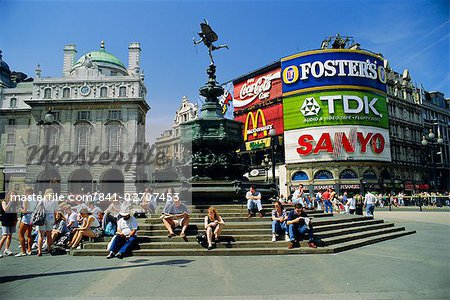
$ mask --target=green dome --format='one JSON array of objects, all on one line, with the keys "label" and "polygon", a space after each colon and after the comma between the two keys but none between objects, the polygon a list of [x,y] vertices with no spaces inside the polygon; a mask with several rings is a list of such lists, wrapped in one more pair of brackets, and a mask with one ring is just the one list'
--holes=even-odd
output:
[{"label": "green dome", "polygon": [[77,67],[82,65],[85,59],[85,56],[87,56],[91,58],[92,62],[108,63],[116,65],[125,69],[126,69],[123,63],[115,56],[110,53],[106,52],[103,48],[98,51],[93,51],[83,56],[77,61],[74,67]]}]

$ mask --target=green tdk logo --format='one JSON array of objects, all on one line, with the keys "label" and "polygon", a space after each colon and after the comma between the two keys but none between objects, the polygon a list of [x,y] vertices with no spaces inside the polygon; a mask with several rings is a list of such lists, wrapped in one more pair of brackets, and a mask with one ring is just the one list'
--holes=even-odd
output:
[{"label": "green tdk logo", "polygon": [[368,91],[330,91],[328,92],[320,92],[293,96],[283,99],[283,103],[285,130],[330,125],[361,125],[388,128],[388,124],[387,105],[385,97]]}]

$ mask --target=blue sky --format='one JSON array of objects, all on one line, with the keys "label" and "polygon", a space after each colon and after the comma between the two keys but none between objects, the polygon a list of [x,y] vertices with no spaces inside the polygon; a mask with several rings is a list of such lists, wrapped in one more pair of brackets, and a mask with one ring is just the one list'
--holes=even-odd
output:
[{"label": "blue sky", "polygon": [[406,68],[410,70],[413,80],[424,85],[427,90],[439,90],[450,98],[450,44],[449,1],[443,1],[210,1],[206,2],[194,1],[73,1],[7,1],[1,0],[0,5],[0,47],[3,51],[3,58],[13,70],[22,71],[33,77],[35,66],[40,63],[44,76],[58,77],[62,76],[63,48],[65,44],[76,44],[79,56],[99,48],[101,39],[106,41],[106,50],[119,57],[126,65],[128,43],[136,41],[142,43],[141,66],[145,73],[148,99],[152,109],[148,116],[149,134],[151,139],[159,135],[164,128],[169,128],[173,120],[175,111],[184,95],[194,102],[198,100],[198,89],[206,80],[205,70],[210,61],[204,46],[193,47],[192,37],[199,29],[199,23],[206,17],[219,36],[219,42],[228,44],[231,49],[215,52],[215,61],[218,66],[217,81],[224,82],[291,54],[312,49],[317,49],[324,38],[338,33],[351,36],[366,49],[382,54],[389,60],[392,67],[400,73]]}]

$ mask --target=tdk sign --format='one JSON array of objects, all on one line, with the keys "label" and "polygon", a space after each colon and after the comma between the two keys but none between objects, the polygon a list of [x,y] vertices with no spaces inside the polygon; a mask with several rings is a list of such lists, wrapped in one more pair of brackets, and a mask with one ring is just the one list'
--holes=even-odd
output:
[{"label": "tdk sign", "polygon": [[321,50],[302,53],[288,57],[282,59],[282,81],[283,95],[288,96],[293,94],[327,89],[342,88],[348,89],[365,87],[369,89],[386,92],[386,74],[381,57],[371,53],[357,50],[340,49],[338,50]]}]

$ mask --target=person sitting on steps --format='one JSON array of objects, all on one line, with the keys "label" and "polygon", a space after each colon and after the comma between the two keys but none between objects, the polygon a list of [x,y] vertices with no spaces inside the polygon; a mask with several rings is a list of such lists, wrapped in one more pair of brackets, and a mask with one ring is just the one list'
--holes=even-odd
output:
[{"label": "person sitting on steps", "polygon": [[262,219],[263,216],[262,211],[261,197],[261,193],[256,191],[255,187],[251,186],[249,191],[246,193],[247,205],[248,214],[248,218],[252,218],[252,210],[255,205],[258,209],[259,215]]},{"label": "person sitting on steps", "polygon": [[283,207],[282,203],[278,200],[274,202],[274,210],[272,210],[272,242],[276,242],[278,236],[285,234],[285,240],[288,241],[290,240],[289,237],[288,229],[286,223],[287,215],[286,211]]},{"label": "person sitting on steps", "polygon": [[113,239],[109,248],[109,255],[105,258],[109,259],[115,257],[122,259],[126,255],[130,254],[133,248],[137,242],[137,235],[138,223],[135,217],[131,216],[130,211],[120,212],[121,217],[117,222],[117,230],[116,234]]},{"label": "person sitting on steps", "polygon": [[181,238],[186,238],[185,232],[188,227],[190,221],[189,210],[180,200],[178,197],[174,197],[173,203],[168,206],[163,210],[163,214],[160,218],[162,219],[164,225],[169,233],[166,235],[170,238],[175,236],[174,228],[181,226],[182,228],[180,235]]},{"label": "person sitting on steps", "polygon": [[317,248],[314,242],[313,228],[311,222],[311,218],[309,218],[302,205],[299,203],[295,205],[294,210],[289,212],[287,220],[287,224],[289,228],[290,242],[288,245],[288,249],[291,249],[298,245],[298,241],[303,238],[304,233],[308,232],[309,237],[309,241],[308,243],[309,247],[313,248]]},{"label": "person sitting on steps", "polygon": [[215,207],[210,207],[208,210],[208,214],[209,215],[205,216],[204,223],[207,238],[208,246],[208,250],[212,250],[213,246],[214,241],[219,241],[218,240],[222,230],[225,223]]}]

